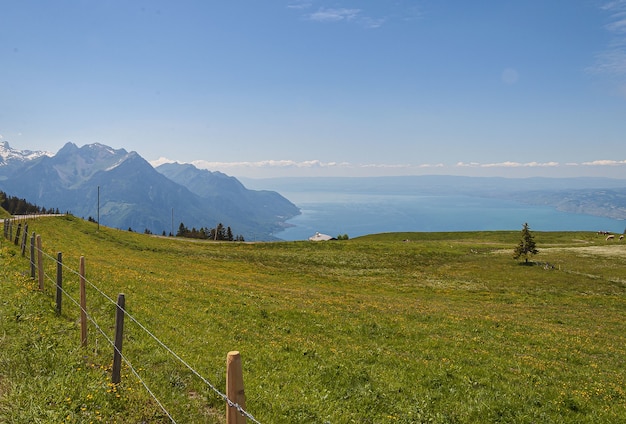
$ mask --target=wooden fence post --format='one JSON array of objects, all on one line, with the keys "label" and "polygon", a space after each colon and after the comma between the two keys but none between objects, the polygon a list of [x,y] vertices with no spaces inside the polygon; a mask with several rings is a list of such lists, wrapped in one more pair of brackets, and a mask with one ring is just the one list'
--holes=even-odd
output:
[{"label": "wooden fence post", "polygon": [[24,227],[24,230],[21,242],[21,256],[23,257],[25,256],[26,242],[28,235],[28,224],[26,223]]},{"label": "wooden fence post", "polygon": [[11,219],[9,219],[9,235],[8,239],[11,240],[12,240],[13,230],[13,220]]},{"label": "wooden fence post", "polygon": [[17,247],[19,240],[19,236],[20,238],[22,224],[20,222],[17,227],[16,234],[14,241],[14,243]]},{"label": "wooden fence post", "polygon": [[114,355],[112,373],[112,384],[119,384],[121,380],[121,361],[123,338],[123,332],[125,309],[125,298],[124,294],[119,294],[117,303],[116,316],[114,350]]},{"label": "wooden fence post", "polygon": [[[240,354],[238,351],[230,351],[227,356],[226,385],[226,395],[228,399],[245,409],[245,396],[243,380],[242,366]],[[227,424],[246,424],[246,417],[239,412],[236,408],[227,404],[226,417]]]},{"label": "wooden fence post", "polygon": [[30,263],[31,279],[35,279],[35,239],[36,235],[33,231],[30,242]]},{"label": "wooden fence post", "polygon": [[43,291],[44,289],[44,279],[43,260],[43,256],[41,236],[37,234],[36,238],[37,250],[37,263],[38,273],[39,289]]},{"label": "wooden fence post", "polygon": [[62,300],[62,252],[57,252],[57,263],[56,286],[56,308],[57,314],[61,314]]},{"label": "wooden fence post", "polygon": [[85,275],[85,259],[83,255],[80,258],[79,272],[80,288],[80,303],[81,339],[81,346],[86,348],[87,344],[87,326],[86,303],[86,298]]}]

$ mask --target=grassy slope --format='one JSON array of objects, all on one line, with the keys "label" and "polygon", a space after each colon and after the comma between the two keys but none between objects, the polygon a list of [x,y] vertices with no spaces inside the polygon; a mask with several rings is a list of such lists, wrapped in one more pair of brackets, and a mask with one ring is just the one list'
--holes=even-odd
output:
[{"label": "grassy slope", "polygon": [[[520,232],[416,233],[381,234],[347,241],[323,243],[297,242],[246,244],[207,243],[154,237],[103,228],[72,218],[43,218],[31,223],[31,229],[42,235],[44,250],[52,256],[62,250],[65,264],[76,270],[80,254],[87,258],[87,277],[113,299],[123,291],[130,312],[223,392],[226,352],[237,349],[242,353],[248,410],[262,423],[437,422],[618,422],[626,419],[623,359],[626,349],[623,318],[626,311],[626,246],[589,233],[534,233],[540,252],[536,259],[553,266],[521,266],[510,258]],[[65,299],[63,315],[56,317],[51,282],[42,294],[24,273],[29,267],[13,245],[2,239],[0,347],[0,422],[116,421],[121,422],[168,422],[127,368],[120,387],[108,385],[112,349],[92,327],[87,350],[78,348],[77,308]],[[127,322],[124,352],[178,422],[223,422],[224,403],[179,365],[133,323]],[[112,338],[114,308],[90,287],[88,309],[105,332]],[[66,270],[65,289],[78,299],[77,277]],[[45,260],[49,275],[55,276],[53,261]]]}]

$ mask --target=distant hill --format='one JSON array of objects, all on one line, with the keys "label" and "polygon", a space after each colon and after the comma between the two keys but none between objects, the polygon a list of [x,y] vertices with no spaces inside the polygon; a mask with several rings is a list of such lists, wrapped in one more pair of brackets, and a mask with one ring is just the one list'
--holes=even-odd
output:
[{"label": "distant hill", "polygon": [[477,177],[426,175],[416,176],[341,178],[313,178],[309,177],[297,178],[243,179],[248,187],[265,187],[285,193],[309,193],[322,192],[376,194],[418,194],[434,196],[441,196],[462,194],[477,197],[507,199],[531,205],[549,206],[561,211],[607,217],[615,219],[626,219],[626,179],[600,178],[596,177],[558,178],[535,177],[531,178]]},{"label": "distant hill", "polygon": [[510,196],[513,199],[527,204],[538,205],[551,206],[560,211],[606,217],[624,220],[626,219],[626,187],[622,188],[574,189],[564,190],[566,189],[557,190],[553,189],[539,190],[534,190],[521,193],[517,193]]},{"label": "distant hill", "polygon": [[[182,221],[189,228],[214,227],[219,223],[231,227],[234,233],[242,235],[247,239],[269,240],[274,239],[271,234],[279,230],[287,219],[299,214],[299,209],[285,198],[274,192],[248,190],[234,178],[222,174],[199,170],[193,166],[173,164],[161,170],[180,176],[177,182],[167,177],[166,172],[158,172],[148,162],[135,152],[111,148],[101,144],[91,144],[80,147],[68,142],[56,155],[38,154],[29,157],[13,151],[0,169],[0,188],[9,194],[25,198],[32,202],[69,211],[80,217],[98,217],[98,199],[100,223],[111,227],[141,231],[147,229],[154,233],[173,232]],[[7,150],[11,150],[6,142],[2,145]],[[180,166],[180,172],[174,172]]]}]

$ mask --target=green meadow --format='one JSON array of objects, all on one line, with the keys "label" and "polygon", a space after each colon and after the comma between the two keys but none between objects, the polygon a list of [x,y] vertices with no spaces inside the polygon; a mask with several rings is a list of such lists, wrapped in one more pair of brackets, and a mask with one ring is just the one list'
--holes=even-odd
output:
[{"label": "green meadow", "polygon": [[[0,422],[13,423],[165,423],[174,420],[179,423],[224,423],[226,404],[218,394],[131,319],[126,319],[123,352],[132,367],[124,363],[121,384],[110,384],[113,349],[106,338],[113,339],[115,307],[109,300],[124,292],[127,312],[221,392],[225,391],[226,354],[237,349],[242,356],[247,411],[263,423],[626,423],[626,241],[610,241],[592,232],[533,232],[539,253],[529,267],[511,258],[521,232],[389,233],[331,242],[220,243],[151,236],[101,227],[74,217],[48,217],[29,220],[29,230],[42,236],[46,277],[43,293],[30,277],[28,253],[23,258],[18,247],[3,238],[0,242]],[[77,268],[81,254],[86,260],[87,286],[87,310],[91,317],[87,347],[80,347],[79,308],[70,299],[79,299]],[[63,252],[65,292],[61,315],[55,311],[56,252]]]}]

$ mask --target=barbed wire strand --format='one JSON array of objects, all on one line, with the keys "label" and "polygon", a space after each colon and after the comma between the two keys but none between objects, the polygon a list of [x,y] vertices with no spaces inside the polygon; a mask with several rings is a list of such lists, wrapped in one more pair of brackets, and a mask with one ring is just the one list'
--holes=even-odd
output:
[{"label": "barbed wire strand", "polygon": [[80,310],[84,312],[87,318],[102,335],[110,345],[112,345],[114,349],[121,357],[132,372],[161,409],[165,413],[172,423],[176,424],[176,422],[171,415],[148,386],[135,369],[132,364],[120,350],[116,347],[114,342],[109,338],[101,327],[97,323],[93,317],[82,307],[78,301],[74,299],[71,295],[62,288],[60,288],[63,294],[65,294]]},{"label": "barbed wire strand", "polygon": [[[256,424],[261,424],[255,417],[238,404],[230,399],[227,395],[223,393],[170,348],[149,330],[124,308],[120,308],[123,312],[126,315],[151,337],[170,354],[181,363],[193,374],[225,401],[229,407],[235,408],[239,413],[249,419]],[[117,302],[116,302],[94,284],[86,278],[82,277],[91,287],[112,303],[117,306]],[[45,252],[35,247],[35,250],[41,251],[44,256],[46,256],[55,262],[58,262],[58,260]],[[66,268],[71,272],[79,276],[81,275],[76,271],[62,263],[61,262],[62,267]]]}]

